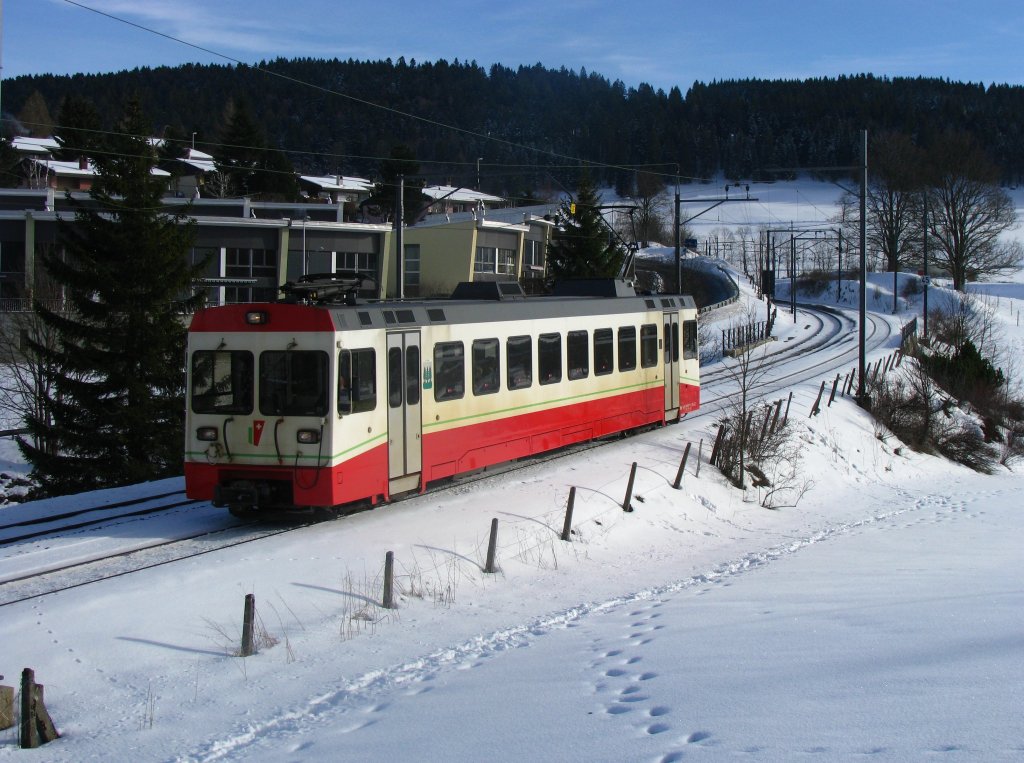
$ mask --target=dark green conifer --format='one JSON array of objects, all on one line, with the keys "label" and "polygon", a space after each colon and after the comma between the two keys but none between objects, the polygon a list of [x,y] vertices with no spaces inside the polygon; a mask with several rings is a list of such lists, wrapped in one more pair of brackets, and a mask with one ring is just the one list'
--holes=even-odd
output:
[{"label": "dark green conifer", "polygon": [[158,158],[147,140],[149,128],[136,101],[130,101],[116,133],[107,138],[92,158],[98,172],[87,203],[70,199],[76,208],[75,221],[59,222],[60,247],[41,256],[44,267],[63,293],[63,309],[53,309],[37,301],[34,307],[41,321],[58,335],[59,341],[51,345],[30,342],[30,348],[50,370],[52,386],[42,409],[49,413],[26,417],[31,437],[18,440],[42,494],[61,494],[133,483],[180,474],[184,411],[186,316],[202,298],[190,291],[196,269],[189,265],[188,254],[195,228],[184,217],[187,207],[171,213],[162,206],[165,179],[151,173]]},{"label": "dark green conifer", "polygon": [[555,230],[549,245],[547,269],[550,278],[555,281],[570,278],[589,278],[614,277],[619,271],[626,253],[623,247],[612,235],[609,226],[603,221],[599,198],[596,188],[588,175],[584,174],[579,183],[575,201],[563,201],[561,205],[561,223]]}]

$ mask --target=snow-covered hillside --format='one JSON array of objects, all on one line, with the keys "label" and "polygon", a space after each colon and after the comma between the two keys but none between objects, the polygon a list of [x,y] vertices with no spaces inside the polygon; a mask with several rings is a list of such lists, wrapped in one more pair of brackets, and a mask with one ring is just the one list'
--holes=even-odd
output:
[{"label": "snow-covered hillside", "polygon": [[[12,685],[27,666],[46,687],[46,705],[64,736],[33,754],[15,748],[15,730],[0,731],[0,760],[95,761],[533,760],[654,761],[794,758],[916,760],[940,754],[958,760],[1019,760],[1024,754],[1023,687],[1024,576],[1019,539],[1024,531],[1020,474],[1006,469],[989,477],[900,446],[847,397],[808,417],[820,378],[794,386],[791,414],[809,489],[797,505],[764,510],[756,492],[733,489],[706,460],[715,416],[699,417],[567,458],[204,556],[0,607],[0,671]],[[1024,349],[1017,316],[1024,305],[1024,285],[1011,283],[981,287],[1007,345]],[[277,643],[246,659],[234,657],[246,593],[254,593],[263,627]],[[378,608],[384,555],[394,550],[401,594],[395,611]],[[146,522],[134,522],[101,539],[87,531],[62,543],[83,550],[148,532]],[[30,567],[53,550],[45,539],[2,548],[9,564]],[[481,572],[490,520],[499,518],[498,575]],[[573,542],[559,540],[568,492],[577,487]],[[638,463],[632,513],[620,508],[632,462]],[[686,443],[694,448],[680,491],[671,486]],[[796,342],[805,320],[781,327]],[[697,476],[694,455],[703,440],[703,461]],[[892,305],[883,277],[874,288]],[[921,309],[911,301],[898,323]],[[173,523],[195,521],[183,511]]]}]

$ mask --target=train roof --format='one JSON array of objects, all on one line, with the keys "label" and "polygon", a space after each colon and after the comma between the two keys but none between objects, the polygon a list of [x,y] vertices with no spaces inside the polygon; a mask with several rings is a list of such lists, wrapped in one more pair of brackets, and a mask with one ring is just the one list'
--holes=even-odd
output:
[{"label": "train roof", "polygon": [[[309,315],[312,310],[325,318],[327,313],[336,329],[389,329],[435,325],[453,325],[521,320],[598,316],[668,310],[697,309],[690,295],[637,295],[629,285],[628,292],[619,284],[607,283],[616,279],[591,279],[591,284],[578,283],[560,289],[553,295],[526,296],[514,281],[514,289],[508,289],[506,283],[488,282],[457,289],[450,299],[391,300],[353,304],[333,303],[318,305],[267,303],[293,314],[286,324],[294,331],[299,311]],[[259,304],[245,306],[235,305],[207,309],[193,319],[192,330],[205,331],[214,330],[213,313],[259,309]],[[310,320],[309,330],[324,330],[326,320]]]}]

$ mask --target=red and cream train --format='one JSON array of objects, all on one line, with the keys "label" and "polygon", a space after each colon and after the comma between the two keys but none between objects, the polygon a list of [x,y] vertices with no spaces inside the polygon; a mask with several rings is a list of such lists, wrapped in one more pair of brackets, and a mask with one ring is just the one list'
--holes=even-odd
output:
[{"label": "red and cream train", "polygon": [[213,307],[196,312],[189,329],[185,477],[188,497],[213,501],[239,515],[281,510],[333,507],[366,499],[376,502],[464,472],[626,430],[673,421],[699,406],[697,310],[691,297],[676,295],[638,296],[628,284],[618,280],[569,282],[553,296],[525,297],[516,283],[465,284],[450,299],[359,304],[350,299],[330,303],[335,277],[311,282],[291,290],[291,301]]}]

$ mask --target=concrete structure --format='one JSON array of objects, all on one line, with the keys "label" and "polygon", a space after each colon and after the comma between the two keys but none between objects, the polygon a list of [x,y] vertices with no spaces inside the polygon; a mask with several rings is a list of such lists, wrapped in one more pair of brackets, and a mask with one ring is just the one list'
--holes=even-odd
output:
[{"label": "concrete structure", "polygon": [[[164,203],[170,213],[187,207],[187,215],[196,222],[196,239],[189,256],[193,263],[206,262],[203,279],[196,287],[205,289],[212,304],[276,299],[279,286],[304,274],[359,270],[378,279],[361,293],[364,297],[447,296],[458,282],[470,280],[519,280],[527,292],[538,291],[545,268],[544,256],[554,223],[546,218],[555,208],[509,209],[429,216],[420,224],[403,229],[403,284],[400,289],[393,225],[352,222],[346,218],[346,202],[309,201],[296,203],[254,202],[248,199],[167,198]],[[75,207],[66,194],[50,189],[0,190],[0,311],[28,310],[31,297],[53,298],[39,264],[42,252],[59,247],[58,220],[74,221]],[[71,193],[73,202],[89,206],[93,202],[87,193]]]}]

